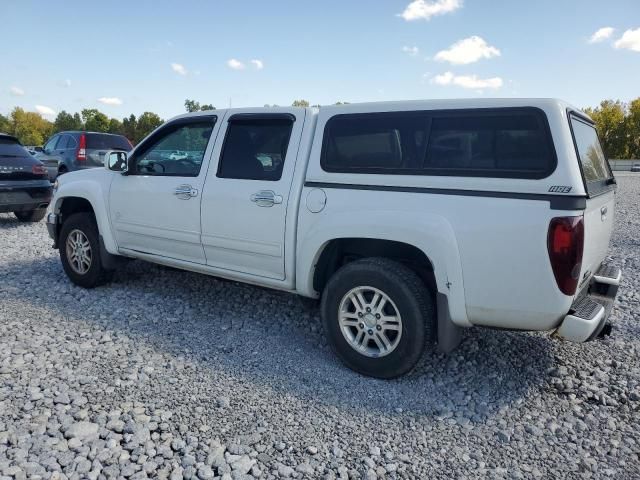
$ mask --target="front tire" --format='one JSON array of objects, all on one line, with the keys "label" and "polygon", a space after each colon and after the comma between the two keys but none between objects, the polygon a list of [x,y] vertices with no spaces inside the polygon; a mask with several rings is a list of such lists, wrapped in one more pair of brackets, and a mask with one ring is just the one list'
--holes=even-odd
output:
[{"label": "front tire", "polygon": [[35,209],[28,211],[17,211],[13,213],[19,221],[24,222],[37,222],[41,221],[44,217],[47,209]]},{"label": "front tire", "polygon": [[73,283],[84,288],[93,288],[108,282],[112,278],[113,271],[105,269],[102,264],[98,229],[93,214],[82,212],[70,215],[62,225],[59,241],[59,252],[64,271]]},{"label": "front tire", "polygon": [[383,258],[368,258],[349,263],[337,271],[329,281],[323,293],[321,307],[324,328],[329,342],[339,358],[350,368],[364,375],[387,379],[403,375],[412,369],[421,357],[426,344],[435,343],[436,315],[431,292],[414,271],[398,262]]}]

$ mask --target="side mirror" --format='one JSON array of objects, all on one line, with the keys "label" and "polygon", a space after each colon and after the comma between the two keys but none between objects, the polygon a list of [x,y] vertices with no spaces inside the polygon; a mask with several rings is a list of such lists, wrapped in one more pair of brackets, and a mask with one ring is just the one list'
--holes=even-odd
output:
[{"label": "side mirror", "polygon": [[39,146],[35,146],[37,147],[34,147],[34,151],[36,152],[40,152],[40,153],[44,152],[43,148]]},{"label": "side mirror", "polygon": [[127,153],[120,151],[110,151],[105,155],[106,161],[106,166],[109,170],[118,172],[122,173],[126,173],[128,165],[127,158]]}]

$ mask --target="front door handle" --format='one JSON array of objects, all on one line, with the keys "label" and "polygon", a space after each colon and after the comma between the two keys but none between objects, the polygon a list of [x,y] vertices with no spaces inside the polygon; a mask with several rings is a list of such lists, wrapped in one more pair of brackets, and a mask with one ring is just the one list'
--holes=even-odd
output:
[{"label": "front door handle", "polygon": [[178,198],[183,200],[187,200],[198,195],[198,190],[194,188],[190,185],[179,185],[175,190],[174,193]]},{"label": "front door handle", "polygon": [[283,202],[283,198],[281,195],[277,195],[274,191],[268,190],[264,190],[255,193],[250,196],[250,200],[256,204],[261,207],[271,207],[275,204],[280,204]]}]

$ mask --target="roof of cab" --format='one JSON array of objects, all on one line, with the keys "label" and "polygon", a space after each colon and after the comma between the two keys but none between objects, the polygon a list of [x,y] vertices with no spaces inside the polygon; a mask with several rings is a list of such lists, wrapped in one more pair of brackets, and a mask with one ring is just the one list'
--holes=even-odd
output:
[{"label": "roof of cab", "polygon": [[185,113],[174,117],[167,121],[171,121],[183,118],[201,116],[222,116],[227,112],[234,113],[248,113],[252,112],[279,113],[308,110],[315,114],[321,111],[330,114],[360,112],[364,109],[371,111],[387,112],[392,111],[404,111],[416,109],[423,110],[445,110],[487,108],[530,107],[537,107],[543,109],[549,109],[558,108],[575,111],[584,117],[589,118],[584,112],[565,101],[553,98],[466,98],[462,99],[435,99],[388,101],[353,103],[315,107],[270,107],[236,108]]}]

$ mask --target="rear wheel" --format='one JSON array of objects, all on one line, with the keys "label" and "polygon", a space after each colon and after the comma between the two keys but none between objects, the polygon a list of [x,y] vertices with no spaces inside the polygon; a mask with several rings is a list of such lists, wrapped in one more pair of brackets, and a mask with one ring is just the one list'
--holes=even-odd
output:
[{"label": "rear wheel", "polygon": [[58,176],[60,176],[68,172],[68,170],[66,166],[63,165],[59,167],[58,172]]},{"label": "rear wheel", "polygon": [[82,212],[70,215],[62,225],[59,241],[59,249],[61,261],[66,274],[75,284],[85,288],[93,288],[108,282],[111,278],[113,271],[104,268],[101,261],[98,229],[93,214]]},{"label": "rear wheel", "polygon": [[46,209],[37,209],[26,211],[17,211],[13,213],[19,221],[24,222],[39,222],[45,217]]},{"label": "rear wheel", "polygon": [[347,366],[362,374],[380,378],[391,378],[399,376],[411,370],[419,360],[427,343],[433,344],[435,340],[436,315],[431,293],[415,272],[400,263],[385,258],[369,258],[350,263],[340,269],[329,281],[323,294],[321,308],[325,332],[331,345],[338,356]]}]

